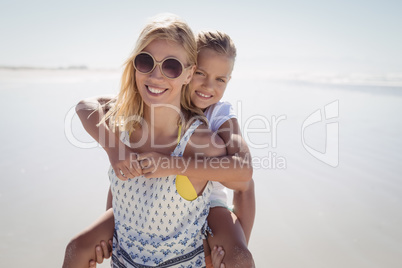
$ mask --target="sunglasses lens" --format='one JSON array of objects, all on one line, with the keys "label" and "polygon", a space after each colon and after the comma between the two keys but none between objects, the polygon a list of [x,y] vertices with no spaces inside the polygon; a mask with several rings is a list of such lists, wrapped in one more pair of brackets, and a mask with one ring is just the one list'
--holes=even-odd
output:
[{"label": "sunglasses lens", "polygon": [[139,54],[138,54],[135,59],[134,62],[135,67],[139,72],[146,73],[150,72],[153,68],[154,66],[154,62],[153,58],[150,55],[143,53]]},{"label": "sunglasses lens", "polygon": [[174,59],[167,59],[163,62],[162,66],[163,74],[169,78],[176,78],[180,76],[182,72],[182,66],[180,62],[178,60]]}]

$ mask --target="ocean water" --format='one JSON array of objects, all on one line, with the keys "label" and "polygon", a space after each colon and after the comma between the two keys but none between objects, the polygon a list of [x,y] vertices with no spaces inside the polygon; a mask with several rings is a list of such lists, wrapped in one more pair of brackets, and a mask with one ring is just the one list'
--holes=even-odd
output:
[{"label": "ocean water", "polygon": [[[254,176],[256,187],[257,213],[250,246],[258,267],[399,267],[402,262],[402,182],[401,178],[402,144],[402,124],[399,117],[402,113],[402,83],[399,75],[384,76],[303,74],[263,77],[241,76],[232,78],[224,98],[233,104],[253,156]],[[108,185],[107,170],[109,166],[107,156],[86,134],[74,112],[74,106],[81,99],[92,96],[117,93],[120,75],[118,71],[70,70],[4,70],[0,71],[0,91],[3,97],[0,165],[1,169],[0,206],[2,213],[0,225],[0,267],[61,267],[64,251],[69,239],[93,222],[105,209]],[[109,267],[107,262],[99,267]]]}]

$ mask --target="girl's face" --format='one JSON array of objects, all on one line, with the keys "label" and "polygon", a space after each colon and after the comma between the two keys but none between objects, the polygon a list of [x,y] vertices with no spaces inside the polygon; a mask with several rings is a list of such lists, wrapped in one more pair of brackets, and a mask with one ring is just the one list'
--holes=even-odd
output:
[{"label": "girl's face", "polygon": [[[167,78],[162,74],[160,65],[157,65],[152,72],[145,74],[138,71],[135,72],[137,87],[142,98],[145,104],[148,106],[155,104],[168,104],[180,107],[180,95],[183,84],[187,84],[191,80],[195,65],[191,68],[185,68],[180,76],[174,79]],[[148,46],[143,49],[143,51],[151,54],[156,61],[160,62],[169,57],[173,57],[177,59],[186,67],[189,65],[186,56],[186,52],[184,48],[177,43],[170,41],[161,39],[152,41]]]},{"label": "girl's face", "polygon": [[204,109],[218,102],[222,97],[229,81],[231,77],[231,73],[233,68],[234,60],[224,55],[220,54],[209,48],[204,48],[198,54],[198,66],[190,83],[191,97],[192,102],[199,108]]}]

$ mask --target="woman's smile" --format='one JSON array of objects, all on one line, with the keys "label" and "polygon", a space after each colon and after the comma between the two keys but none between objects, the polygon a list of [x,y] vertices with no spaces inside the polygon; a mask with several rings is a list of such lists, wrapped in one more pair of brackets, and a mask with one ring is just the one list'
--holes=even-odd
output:
[{"label": "woman's smile", "polygon": [[167,88],[163,88],[149,85],[146,85],[146,86],[148,93],[149,93],[154,96],[158,96],[161,95],[168,90]]}]

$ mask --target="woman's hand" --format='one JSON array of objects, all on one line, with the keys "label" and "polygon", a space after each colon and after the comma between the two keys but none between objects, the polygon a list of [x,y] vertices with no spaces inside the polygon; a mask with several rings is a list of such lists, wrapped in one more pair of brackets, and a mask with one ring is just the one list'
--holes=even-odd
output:
[{"label": "woman's hand", "polygon": [[105,149],[108,155],[109,160],[116,175],[120,180],[125,180],[139,176],[143,174],[137,158],[138,154],[135,153],[132,148],[127,146],[119,140],[117,145],[109,148]]}]

